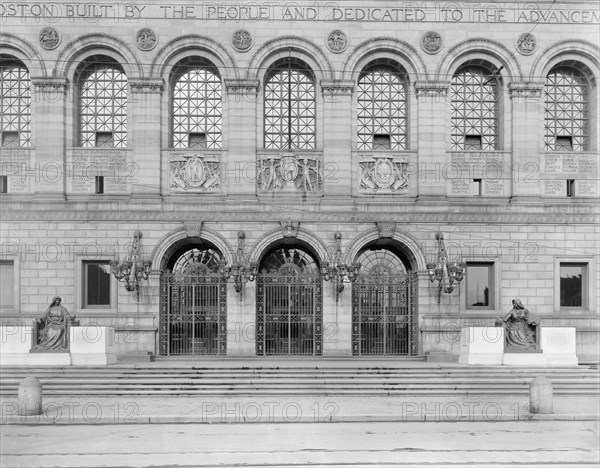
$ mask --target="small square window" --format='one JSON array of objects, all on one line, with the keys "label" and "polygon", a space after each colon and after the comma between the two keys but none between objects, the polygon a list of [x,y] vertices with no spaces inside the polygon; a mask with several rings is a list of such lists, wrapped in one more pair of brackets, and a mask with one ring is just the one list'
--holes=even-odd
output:
[{"label": "small square window", "polygon": [[109,308],[111,304],[110,300],[111,296],[111,280],[110,265],[108,261],[85,261],[83,264],[83,299],[82,304],[84,308]]},{"label": "small square window", "polygon": [[14,308],[14,261],[0,261],[0,308],[5,309],[10,309]]},{"label": "small square window", "polygon": [[0,176],[0,193],[8,193],[8,177],[9,176],[4,175]]},{"label": "small square window", "polygon": [[491,262],[467,262],[466,277],[466,309],[494,309],[494,264]]},{"label": "small square window", "polygon": [[193,149],[191,148],[205,149],[207,146],[206,133],[188,133],[188,148]]},{"label": "small square window", "polygon": [[556,151],[572,151],[573,149],[573,138],[570,136],[557,136],[556,139]]},{"label": "small square window", "polygon": [[96,135],[96,144],[95,146],[99,148],[110,148],[114,147],[114,142],[113,133],[111,132],[97,132]]},{"label": "small square window", "polygon": [[587,263],[580,263],[560,262],[560,307],[576,307],[580,308],[587,307],[587,280],[588,270]]},{"label": "small square window", "polygon": [[96,176],[95,179],[95,193],[98,194],[103,194],[104,192],[104,176]]},{"label": "small square window", "polygon": [[480,135],[466,135],[465,138],[464,146],[464,150],[481,150],[482,148],[482,139]]},{"label": "small square window", "polygon": [[482,196],[482,179],[473,179],[472,194],[472,195],[477,196]]},{"label": "small square window", "polygon": [[391,149],[391,142],[390,135],[388,134],[374,134],[373,137],[373,150],[387,150]]},{"label": "small square window", "polygon": [[2,147],[9,148],[16,148],[20,147],[19,132],[2,132]]}]

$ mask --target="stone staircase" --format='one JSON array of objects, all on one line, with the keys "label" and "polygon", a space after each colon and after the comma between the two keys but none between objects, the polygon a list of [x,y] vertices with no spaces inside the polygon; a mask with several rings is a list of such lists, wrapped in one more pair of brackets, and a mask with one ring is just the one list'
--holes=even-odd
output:
[{"label": "stone staircase", "polygon": [[583,365],[575,368],[550,368],[483,366],[465,366],[457,364],[431,364],[420,361],[386,360],[280,360],[276,361],[254,360],[232,360],[205,361],[158,361],[153,363],[90,367],[4,367],[0,369],[0,396],[12,397],[16,395],[19,382],[27,376],[37,377],[42,383],[44,396],[120,396],[129,395],[162,396],[195,395],[199,396],[316,395],[322,396],[333,395],[379,395],[459,396],[478,395],[527,395],[531,379],[539,375],[546,376],[553,384],[555,395],[600,395],[600,374],[597,368]]}]

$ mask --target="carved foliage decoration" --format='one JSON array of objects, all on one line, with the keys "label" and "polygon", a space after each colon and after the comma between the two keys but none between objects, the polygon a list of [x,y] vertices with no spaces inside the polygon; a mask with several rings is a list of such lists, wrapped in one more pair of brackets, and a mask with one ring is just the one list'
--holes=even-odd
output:
[{"label": "carved foliage decoration", "polygon": [[379,193],[404,194],[408,192],[408,188],[407,163],[392,156],[375,155],[366,157],[359,162],[360,193]]},{"label": "carved foliage decoration", "polygon": [[170,160],[170,188],[172,192],[218,192],[221,188],[221,164],[219,158],[195,154],[188,156],[184,156],[182,160],[178,158]]},{"label": "carved foliage decoration", "polygon": [[276,155],[264,155],[259,157],[257,167],[257,185],[259,190],[268,191],[291,191],[295,192],[299,191],[312,192],[321,190],[323,185],[322,170],[322,163],[321,158],[313,155],[288,153]]}]

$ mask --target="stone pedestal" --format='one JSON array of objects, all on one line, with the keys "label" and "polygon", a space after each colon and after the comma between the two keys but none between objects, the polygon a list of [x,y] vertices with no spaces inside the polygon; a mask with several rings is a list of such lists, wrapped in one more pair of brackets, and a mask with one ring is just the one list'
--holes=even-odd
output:
[{"label": "stone pedestal", "polygon": [[102,365],[113,364],[117,362],[115,351],[114,329],[109,327],[89,326],[82,327],[70,327],[70,350],[73,365]]},{"label": "stone pedestal", "polygon": [[503,364],[504,339],[504,329],[500,327],[469,327],[461,329],[461,337],[459,363],[466,364],[493,365],[499,365]]},{"label": "stone pedestal", "polygon": [[553,366],[578,366],[578,359],[576,353],[576,327],[557,327],[555,328],[542,328],[540,338],[540,342],[547,364]]}]

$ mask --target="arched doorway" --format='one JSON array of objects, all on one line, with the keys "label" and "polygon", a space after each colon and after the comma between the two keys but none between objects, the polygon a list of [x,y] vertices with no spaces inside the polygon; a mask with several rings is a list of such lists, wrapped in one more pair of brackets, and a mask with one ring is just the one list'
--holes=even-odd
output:
[{"label": "arched doorway", "polygon": [[261,259],[257,279],[256,344],[257,355],[322,355],[322,279],[320,273],[320,266],[316,257],[309,249],[299,245],[290,246],[280,244],[270,249]]},{"label": "arched doorway", "polygon": [[226,355],[226,281],[220,273],[219,268],[223,260],[221,252],[215,247],[207,243],[186,244],[174,251],[170,257],[161,276],[161,288],[159,330],[159,354],[164,356],[219,355]]},{"label": "arched doorway", "polygon": [[392,245],[380,246],[373,244],[360,251],[355,260],[361,264],[361,274],[352,286],[352,355],[417,355],[416,329],[417,317],[416,302],[417,280],[410,263],[402,251]]}]

